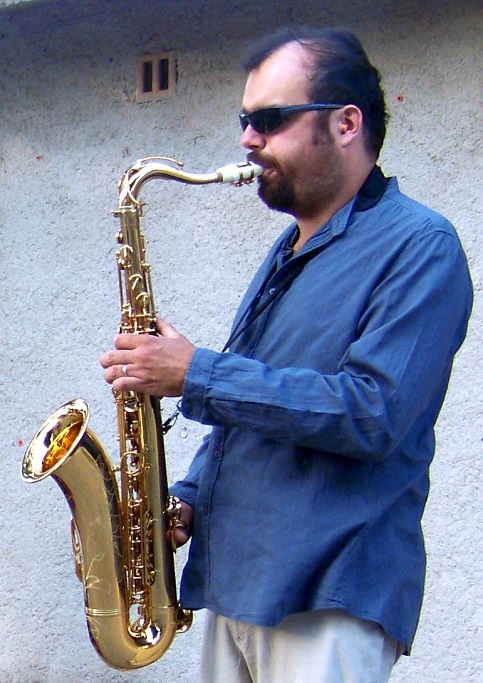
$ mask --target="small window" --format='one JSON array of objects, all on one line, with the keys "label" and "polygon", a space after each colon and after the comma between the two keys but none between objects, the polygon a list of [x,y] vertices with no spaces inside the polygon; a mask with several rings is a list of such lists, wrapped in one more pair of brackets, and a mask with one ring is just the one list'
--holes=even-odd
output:
[{"label": "small window", "polygon": [[172,53],[159,53],[155,54],[142,55],[138,57],[137,79],[136,90],[136,100],[142,102],[162,99],[172,94],[174,90],[175,72],[175,63]]}]

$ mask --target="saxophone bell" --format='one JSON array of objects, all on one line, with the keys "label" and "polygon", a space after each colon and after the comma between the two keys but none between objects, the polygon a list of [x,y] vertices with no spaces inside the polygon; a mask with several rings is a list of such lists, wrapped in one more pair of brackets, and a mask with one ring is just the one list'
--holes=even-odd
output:
[{"label": "saxophone bell", "polygon": [[[101,658],[111,667],[122,670],[139,668],[154,662],[166,652],[178,631],[185,631],[191,625],[191,615],[178,607],[173,583],[167,581],[169,567],[164,567],[163,582],[154,589],[163,596],[156,595],[150,620],[137,604],[128,605],[124,561],[122,550],[121,507],[115,473],[108,457],[94,434],[88,429],[89,407],[83,399],[76,399],[61,406],[43,423],[27,449],[22,466],[22,475],[25,481],[33,483],[52,476],[63,492],[72,513],[71,536],[76,574],[84,586],[85,613],[90,640]],[[170,581],[174,578],[171,570]]]}]

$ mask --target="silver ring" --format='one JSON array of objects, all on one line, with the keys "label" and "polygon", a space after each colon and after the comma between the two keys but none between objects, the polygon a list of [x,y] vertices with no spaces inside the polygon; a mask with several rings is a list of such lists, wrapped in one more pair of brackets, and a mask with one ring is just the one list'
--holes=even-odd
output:
[{"label": "silver ring", "polygon": [[124,364],[121,369],[122,373],[126,375],[128,374],[128,371],[127,366],[128,365]]}]

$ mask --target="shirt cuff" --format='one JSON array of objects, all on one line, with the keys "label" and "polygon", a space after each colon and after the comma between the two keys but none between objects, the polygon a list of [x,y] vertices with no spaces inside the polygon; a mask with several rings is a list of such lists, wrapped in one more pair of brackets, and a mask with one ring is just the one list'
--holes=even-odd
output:
[{"label": "shirt cuff", "polygon": [[203,418],[205,411],[205,403],[209,380],[212,376],[213,368],[217,359],[222,354],[208,349],[198,348],[194,353],[185,378],[181,403],[181,412],[185,418],[203,423]]},{"label": "shirt cuff", "polygon": [[197,486],[193,485],[192,483],[188,482],[179,481],[169,487],[169,494],[178,498],[183,501],[187,503],[194,509],[198,490]]}]

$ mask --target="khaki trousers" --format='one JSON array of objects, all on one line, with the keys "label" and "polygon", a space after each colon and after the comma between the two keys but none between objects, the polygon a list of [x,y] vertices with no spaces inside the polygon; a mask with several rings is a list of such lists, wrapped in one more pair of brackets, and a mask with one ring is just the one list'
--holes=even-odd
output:
[{"label": "khaki trousers", "polygon": [[257,626],[236,621],[208,612],[206,618],[202,660],[201,683],[387,683],[399,652],[398,643],[387,636],[379,625],[355,618],[340,610],[328,610],[291,615],[276,627]]}]

